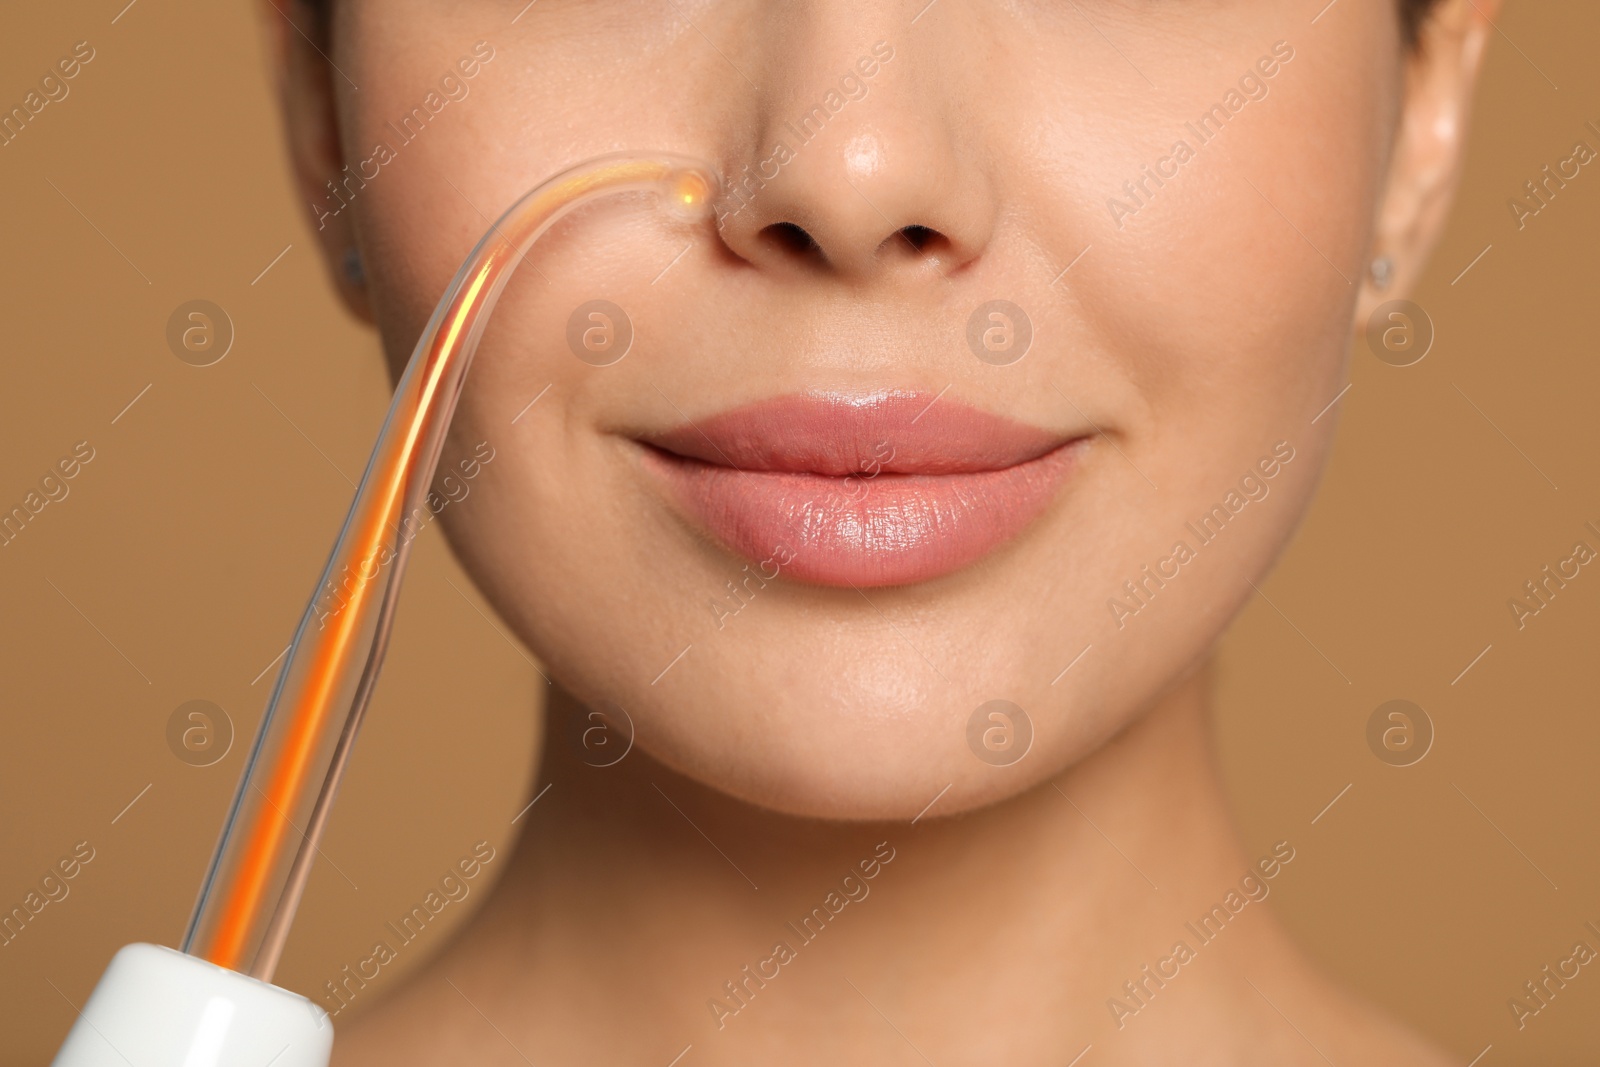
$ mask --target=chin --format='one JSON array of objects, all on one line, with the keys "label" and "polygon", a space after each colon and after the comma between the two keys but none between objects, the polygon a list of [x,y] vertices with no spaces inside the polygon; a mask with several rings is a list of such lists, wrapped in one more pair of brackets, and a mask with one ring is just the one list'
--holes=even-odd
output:
[{"label": "chin", "polygon": [[717,697],[696,686],[700,701],[666,701],[637,714],[640,747],[656,760],[700,784],[753,805],[800,818],[864,822],[936,819],[991,805],[1024,792],[1063,769],[1090,749],[1076,731],[1059,729],[1059,712],[1035,711],[1026,725],[978,715],[982,729],[1021,731],[1020,745],[984,760],[980,729],[976,741],[970,724],[983,704],[965,692],[930,693],[922,676],[864,664],[825,666],[812,659],[794,663],[747,690],[733,680]]},{"label": "chin", "polygon": [[768,731],[761,739],[733,750],[697,743],[686,749],[671,745],[643,745],[652,757],[705,786],[752,805],[802,819],[865,822],[907,822],[918,817],[933,818],[993,803],[1019,791],[1020,780],[983,783],[970,765],[972,756],[951,751],[941,735],[946,731],[914,726],[858,728],[838,720],[818,722],[812,730]]}]

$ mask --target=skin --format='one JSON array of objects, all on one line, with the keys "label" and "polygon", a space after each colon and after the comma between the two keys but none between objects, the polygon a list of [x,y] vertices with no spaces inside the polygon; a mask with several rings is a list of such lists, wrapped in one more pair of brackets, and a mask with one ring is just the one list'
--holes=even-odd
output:
[{"label": "skin", "polygon": [[[545,175],[605,151],[662,149],[701,158],[734,176],[787,140],[795,156],[743,209],[697,228],[636,203],[609,204],[562,222],[507,291],[469,380],[444,462],[487,439],[498,451],[471,504],[445,515],[453,546],[484,592],[553,678],[541,779],[554,787],[528,820],[495,894],[456,941],[393,997],[341,1019],[336,1063],[660,1062],[728,1063],[1061,1063],[1092,1043],[1096,1063],[1435,1063],[1440,1055],[1322,979],[1257,904],[1133,1017],[1116,1020],[1106,1003],[1257,863],[1237,845],[1209,748],[1204,665],[1217,639],[1292,536],[1327,458],[1337,410],[1311,423],[1345,385],[1351,332],[1414,282],[1447,214],[1493,3],[1444,0],[1408,51],[1391,0],[1344,0],[1317,19],[1266,0],[1083,4],[851,3],[539,4],[517,13],[498,3],[348,0],[324,29],[302,8],[269,14],[294,166],[337,284],[354,312],[374,322],[397,369],[454,271],[492,217]],[[950,386],[947,396],[1067,435],[1092,434],[1077,470],[1044,516],[984,561],[930,583],[857,592],[776,580],[721,630],[708,604],[745,563],[695,529],[641,464],[635,438],[775,394]],[[864,900],[722,1026],[706,1003],[882,841],[895,851]],[[1293,453],[1250,504],[1135,616],[1118,619],[1106,602],[1156,560],[1282,441]],[[495,57],[335,215],[324,184],[361,158],[481,39]],[[1294,50],[1254,99],[1140,206],[1122,193],[1280,40]],[[594,369],[561,342],[571,309],[599,295],[625,307],[639,339],[622,363]],[[1026,359],[1004,368],[977,361],[964,343],[967,316],[997,293],[1025,308],[1037,337]],[[1026,758],[999,768],[974,757],[966,733],[974,708],[999,697],[1024,708],[1035,733]],[[636,749],[604,771],[579,761],[567,732],[608,700],[629,710]],[[804,147],[784,131],[881,40],[894,55]],[[1381,252],[1397,269],[1386,292],[1373,290],[1366,266]],[[359,284],[338,269],[353,246],[366,270]]]}]

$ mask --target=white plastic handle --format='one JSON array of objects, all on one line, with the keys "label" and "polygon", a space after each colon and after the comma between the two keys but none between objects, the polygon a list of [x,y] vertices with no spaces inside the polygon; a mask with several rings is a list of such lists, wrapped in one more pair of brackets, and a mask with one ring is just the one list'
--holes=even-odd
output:
[{"label": "white plastic handle", "polygon": [[54,1060],[53,1067],[275,1067],[327,1067],[334,1035],[328,1013],[305,997],[165,947],[138,943],[125,946],[115,955]]}]

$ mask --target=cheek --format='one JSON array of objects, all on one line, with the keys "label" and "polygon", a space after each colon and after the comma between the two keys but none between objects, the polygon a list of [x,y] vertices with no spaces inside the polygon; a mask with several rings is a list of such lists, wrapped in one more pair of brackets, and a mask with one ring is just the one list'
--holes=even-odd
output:
[{"label": "cheek", "polygon": [[[592,4],[532,8],[516,27],[487,28],[475,5],[442,5],[408,0],[400,6],[375,0],[341,0],[338,63],[361,88],[341,97],[340,124],[345,158],[353,162],[371,160],[379,144],[393,153],[351,200],[375,309],[394,370],[465,255],[501,213],[537,183],[568,166],[624,146],[651,148],[705,143],[705,131],[727,127],[728,94],[720,91],[724,61],[667,5],[645,17],[599,12]],[[485,39],[496,51],[465,84],[466,97],[446,103],[418,132],[401,122]],[[541,267],[555,242],[541,242]]]},{"label": "cheek", "polygon": [[[1282,26],[1235,26],[1225,52],[1195,49],[1190,41],[1156,35],[1140,53],[1141,63],[1161,71],[1161,91],[1110,99],[1083,97],[1039,66],[1021,107],[1052,119],[1017,145],[1016,157],[1036,161],[1020,179],[1037,189],[1067,187],[1071,196],[1031,202],[1047,205],[1038,226],[1048,234],[1070,234],[1058,254],[1089,250],[1071,272],[1056,326],[1087,347],[1109,353],[1167,425],[1202,432],[1226,411],[1311,406],[1308,418],[1337,391],[1387,156],[1396,68],[1392,57],[1358,35],[1364,20],[1352,17],[1352,27],[1294,41],[1294,58],[1280,66],[1263,100],[1238,97],[1220,132],[1197,125],[1273,45]],[[1184,163],[1174,161],[1179,141],[1194,154]]]}]

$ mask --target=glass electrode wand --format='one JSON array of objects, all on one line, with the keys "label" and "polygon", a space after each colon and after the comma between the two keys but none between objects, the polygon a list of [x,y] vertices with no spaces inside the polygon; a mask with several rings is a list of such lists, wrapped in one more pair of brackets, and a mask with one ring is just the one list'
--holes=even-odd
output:
[{"label": "glass electrode wand", "polygon": [[613,155],[595,159],[558,174],[520,198],[478,242],[443,295],[407,363],[345,522],[295,633],[247,759],[183,941],[181,954],[154,945],[130,944],[116,955],[53,1063],[58,1067],[167,1067],[258,1067],[277,1056],[274,1067],[324,1067],[331,1045],[331,1023],[311,1001],[268,984],[276,969],[355,740],[379,674],[415,529],[475,350],[502,291],[531,246],[560,218],[578,206],[621,192],[652,192],[680,219],[708,219],[720,183],[707,164],[672,156]]}]

